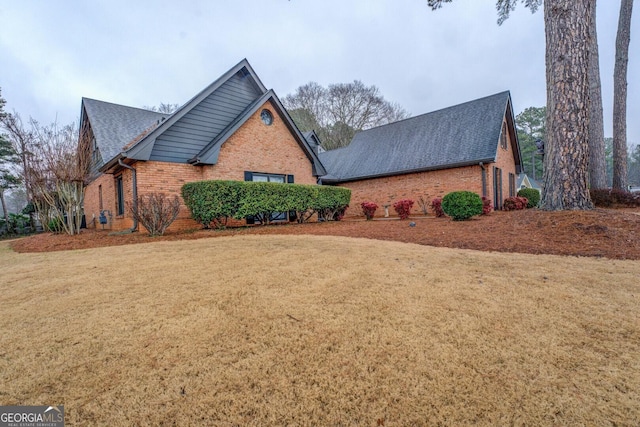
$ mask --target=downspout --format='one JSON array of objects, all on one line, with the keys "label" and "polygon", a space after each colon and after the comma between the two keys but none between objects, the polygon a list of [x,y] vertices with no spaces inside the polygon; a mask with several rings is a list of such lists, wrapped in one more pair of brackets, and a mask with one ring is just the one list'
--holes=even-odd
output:
[{"label": "downspout", "polygon": [[[137,203],[138,199],[137,192],[137,180],[136,169],[124,163],[121,158],[117,160],[119,165],[132,171],[132,179],[133,211],[137,211]],[[134,215],[132,228],[128,231],[133,232],[137,231],[138,225],[138,221],[136,216]]]},{"label": "downspout", "polygon": [[482,193],[483,197],[486,197],[487,195],[486,178],[486,168],[483,163],[484,162],[480,162],[479,165],[481,167],[482,189]]}]

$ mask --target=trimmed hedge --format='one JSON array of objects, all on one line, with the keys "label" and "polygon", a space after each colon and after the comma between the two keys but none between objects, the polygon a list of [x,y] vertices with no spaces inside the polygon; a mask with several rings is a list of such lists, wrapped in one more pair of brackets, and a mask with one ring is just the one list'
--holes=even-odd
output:
[{"label": "trimmed hedge", "polygon": [[517,196],[526,198],[528,200],[526,208],[530,208],[537,207],[540,200],[540,191],[536,189],[532,188],[524,188],[517,191]]},{"label": "trimmed hedge", "polygon": [[346,210],[349,205],[351,197],[351,190],[342,187],[326,186],[310,186],[316,189],[317,195],[311,206],[314,212],[318,212],[319,218],[329,221],[342,219]]},{"label": "trimmed hedge", "polygon": [[202,224],[204,228],[208,228],[212,222],[217,229],[226,226],[227,220],[235,215],[239,208],[239,201],[244,197],[244,187],[240,181],[219,181],[204,181],[188,183],[182,187],[182,195],[186,205],[189,209],[191,213],[191,217]]},{"label": "trimmed hedge", "polygon": [[442,200],[442,210],[455,221],[459,221],[466,220],[476,215],[479,215],[483,213],[483,202],[481,198],[478,194],[468,191],[459,191],[446,194]]},{"label": "trimmed hedge", "polygon": [[216,227],[223,227],[229,217],[238,219],[250,217],[263,224],[267,224],[282,212],[289,212],[294,213],[299,223],[307,220],[315,213],[327,220],[339,219],[348,206],[351,195],[350,190],[340,187],[243,181],[215,181],[194,182],[185,184],[182,188],[182,195],[193,219],[201,223],[206,229],[213,222]]}]

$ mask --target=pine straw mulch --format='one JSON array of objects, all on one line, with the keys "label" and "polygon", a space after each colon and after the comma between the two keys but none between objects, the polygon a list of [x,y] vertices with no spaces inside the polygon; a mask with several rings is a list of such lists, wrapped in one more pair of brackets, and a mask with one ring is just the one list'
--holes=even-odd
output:
[{"label": "pine straw mulch", "polygon": [[[301,235],[327,235],[376,239],[414,243],[431,246],[470,249],[485,251],[601,257],[616,259],[640,260],[640,208],[629,209],[596,209],[589,211],[571,211],[549,212],[535,209],[507,212],[493,212],[486,216],[476,217],[469,221],[455,222],[448,218],[416,217],[404,221],[381,218],[373,221],[347,220],[336,222],[244,227],[224,230],[199,230],[184,232],[169,232],[162,236],[152,238],[143,233],[113,235],[107,230],[85,230],[78,236],[55,235],[47,232],[12,241],[11,246],[16,252],[43,252],[113,246],[168,240],[183,240],[236,235],[294,234]],[[415,227],[409,226],[413,220]]]}]

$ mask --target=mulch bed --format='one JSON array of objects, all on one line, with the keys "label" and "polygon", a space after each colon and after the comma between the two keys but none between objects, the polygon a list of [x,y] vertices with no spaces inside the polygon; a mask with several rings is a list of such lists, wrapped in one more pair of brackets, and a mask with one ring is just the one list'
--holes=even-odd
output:
[{"label": "mulch bed", "polygon": [[[417,217],[402,221],[397,219],[357,220],[347,220],[336,222],[244,227],[224,230],[200,230],[172,233],[153,238],[141,233],[110,235],[108,230],[85,230],[78,236],[57,235],[44,233],[12,241],[10,245],[16,252],[42,252],[102,247],[161,241],[181,240],[253,234],[329,235],[398,241],[432,246],[517,253],[569,255],[640,260],[640,209],[596,209],[589,211],[571,211],[549,212],[532,209],[522,211],[496,212],[457,223],[447,218]],[[409,226],[413,220],[415,227]]]}]

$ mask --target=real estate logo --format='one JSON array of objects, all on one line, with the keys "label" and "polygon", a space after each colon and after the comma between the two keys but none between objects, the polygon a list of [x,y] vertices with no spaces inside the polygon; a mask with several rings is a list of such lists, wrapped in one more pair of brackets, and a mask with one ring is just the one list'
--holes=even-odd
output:
[{"label": "real estate logo", "polygon": [[60,406],[0,406],[0,427],[64,427],[64,408],[61,404]]}]

